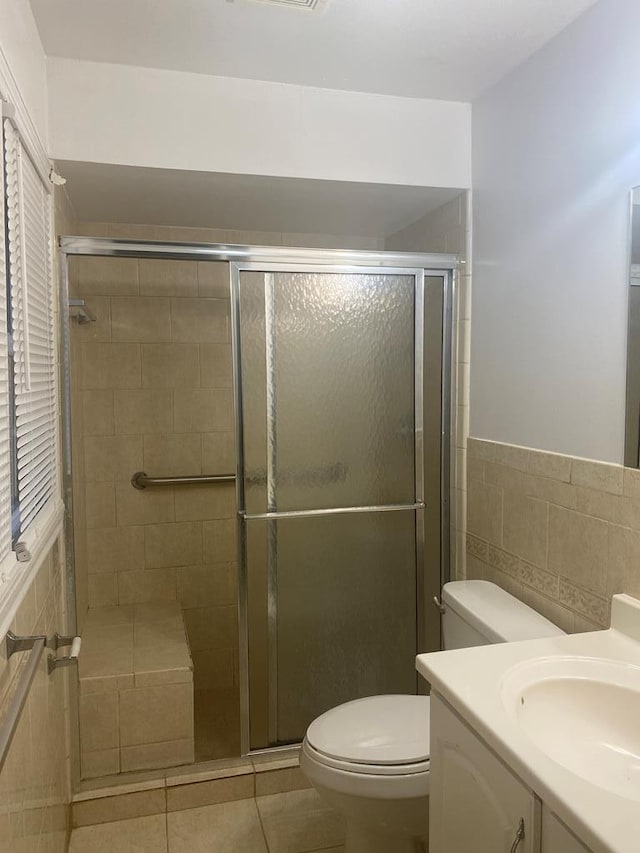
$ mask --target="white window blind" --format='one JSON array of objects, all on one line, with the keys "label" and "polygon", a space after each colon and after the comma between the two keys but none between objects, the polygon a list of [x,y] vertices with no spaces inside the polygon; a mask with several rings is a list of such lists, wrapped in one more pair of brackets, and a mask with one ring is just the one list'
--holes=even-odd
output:
[{"label": "white window blind", "polygon": [[56,366],[50,233],[50,201],[48,192],[11,122],[5,119],[5,148],[10,308],[14,348],[14,381],[19,523],[21,538],[37,516],[57,495],[56,384]]},{"label": "white window blind", "polygon": [[0,568],[4,565],[11,552],[12,538],[11,523],[12,509],[11,505],[10,416],[9,367],[7,317],[7,261],[5,248],[4,175],[2,152],[0,143]]}]

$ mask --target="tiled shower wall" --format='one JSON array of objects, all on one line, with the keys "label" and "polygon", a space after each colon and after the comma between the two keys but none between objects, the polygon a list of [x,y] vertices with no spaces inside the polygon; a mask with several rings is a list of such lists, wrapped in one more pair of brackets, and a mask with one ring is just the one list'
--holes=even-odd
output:
[{"label": "tiled shower wall", "polygon": [[471,293],[471,217],[470,212],[471,192],[463,192],[458,196],[400,231],[388,237],[385,242],[385,250],[438,253],[455,253],[462,262],[458,271],[455,335],[456,339],[454,388],[455,396],[451,438],[451,577],[464,577],[466,569],[466,549],[465,545],[467,501],[467,479],[466,475],[467,455],[466,445],[469,421],[469,379],[470,357]]},{"label": "tiled shower wall", "polygon": [[74,441],[82,443],[84,478],[84,511],[76,523],[84,521],[87,541],[83,563],[76,554],[78,575],[86,575],[88,608],[179,599],[183,608],[195,670],[195,689],[233,689],[237,684],[236,545],[234,485],[134,489],[129,481],[136,470],[159,476],[233,473],[235,465],[232,400],[228,268],[226,264],[137,259],[75,258],[70,266],[77,291],[97,317],[97,322],[73,328],[80,345],[81,425],[75,431]]},{"label": "tiled shower wall", "polygon": [[468,508],[467,577],[492,580],[569,632],[591,630],[609,626],[611,595],[622,592],[640,597],[640,470],[470,438],[468,444]]}]

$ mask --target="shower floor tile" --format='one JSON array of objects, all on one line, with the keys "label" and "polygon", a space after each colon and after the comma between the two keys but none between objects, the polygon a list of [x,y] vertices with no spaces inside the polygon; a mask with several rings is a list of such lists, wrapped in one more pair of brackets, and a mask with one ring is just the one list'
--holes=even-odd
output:
[{"label": "shower floor tile", "polygon": [[240,704],[238,688],[226,690],[209,689],[195,690],[194,695],[195,756],[197,762],[238,756],[240,752]]},{"label": "shower floor tile", "polygon": [[146,817],[117,821],[73,829],[68,853],[215,853],[330,853],[344,853],[342,820],[321,802],[315,791],[307,790],[248,799]]}]

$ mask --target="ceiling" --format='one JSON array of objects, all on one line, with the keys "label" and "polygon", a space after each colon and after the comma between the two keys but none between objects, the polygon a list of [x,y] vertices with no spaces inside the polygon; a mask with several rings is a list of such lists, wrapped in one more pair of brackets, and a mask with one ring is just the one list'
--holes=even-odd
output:
[{"label": "ceiling", "polygon": [[30,0],[47,55],[382,94],[471,101],[542,46],[590,6],[596,0],[322,0],[313,11],[260,0]]},{"label": "ceiling", "polygon": [[459,194],[462,190],[256,176],[173,170],[65,161],[57,161],[56,170],[67,179],[67,189],[78,220],[247,230],[378,237],[387,237]]}]

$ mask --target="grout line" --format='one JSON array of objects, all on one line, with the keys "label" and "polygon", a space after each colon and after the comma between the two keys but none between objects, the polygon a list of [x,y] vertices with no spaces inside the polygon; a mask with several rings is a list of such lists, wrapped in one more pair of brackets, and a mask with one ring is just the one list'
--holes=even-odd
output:
[{"label": "grout line", "polygon": [[[267,853],[271,853],[271,851],[266,833],[262,816],[257,800],[256,796],[253,797],[254,803],[257,812],[260,825],[264,840]],[[254,782],[254,788],[255,786],[255,781]],[[255,780],[255,775],[253,779]]]}]

